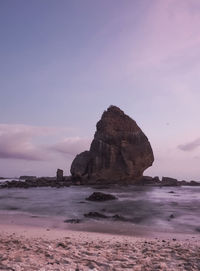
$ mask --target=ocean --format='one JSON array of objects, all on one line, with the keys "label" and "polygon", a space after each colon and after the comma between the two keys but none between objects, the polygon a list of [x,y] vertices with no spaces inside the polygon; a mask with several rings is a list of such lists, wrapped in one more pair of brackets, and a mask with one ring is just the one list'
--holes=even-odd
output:
[{"label": "ocean", "polygon": [[[187,186],[177,187],[153,187],[125,186],[99,190],[92,187],[78,186],[73,186],[62,188],[54,188],[46,187],[23,189],[16,188],[0,190],[0,214],[6,214],[10,216],[23,215],[27,215],[31,217],[49,218],[53,220],[62,222],[69,219],[80,219],[82,223],[95,220],[97,224],[109,221],[113,223],[118,223],[112,217],[116,215],[123,217],[124,221],[130,225],[156,229],[167,232],[178,231],[184,233],[200,233],[200,187],[191,187]],[[102,202],[96,202],[88,201],[85,199],[95,191],[113,194],[117,197],[117,200]],[[98,212],[109,217],[105,219],[95,219],[87,218],[83,215],[91,212]]]}]

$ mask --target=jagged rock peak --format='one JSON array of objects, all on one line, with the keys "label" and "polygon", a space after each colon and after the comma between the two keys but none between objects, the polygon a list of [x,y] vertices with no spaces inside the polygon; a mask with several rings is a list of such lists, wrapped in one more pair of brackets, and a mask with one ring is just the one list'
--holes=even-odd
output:
[{"label": "jagged rock peak", "polygon": [[97,132],[99,132],[104,131],[109,133],[109,131],[118,133],[121,132],[134,132],[141,131],[139,127],[137,126],[136,122],[127,115],[119,108],[116,106],[111,105],[103,114],[99,122],[97,124]]}]

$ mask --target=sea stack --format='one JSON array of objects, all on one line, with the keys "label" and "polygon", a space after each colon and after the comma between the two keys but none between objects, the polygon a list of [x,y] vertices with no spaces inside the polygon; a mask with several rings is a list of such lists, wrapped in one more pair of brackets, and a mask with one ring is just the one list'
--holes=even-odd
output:
[{"label": "sea stack", "polygon": [[78,180],[84,183],[95,184],[100,183],[104,184],[115,183],[133,183],[140,180],[143,174],[144,170],[151,166],[154,160],[153,152],[150,143],[145,135],[133,119],[128,116],[119,108],[115,106],[110,106],[103,114],[96,126],[96,131],[89,151],[85,151],[77,155],[71,165],[71,173],[74,180]]},{"label": "sea stack", "polygon": [[63,174],[63,170],[61,169],[57,169],[56,176],[57,181],[63,181],[63,176],[64,178]]}]

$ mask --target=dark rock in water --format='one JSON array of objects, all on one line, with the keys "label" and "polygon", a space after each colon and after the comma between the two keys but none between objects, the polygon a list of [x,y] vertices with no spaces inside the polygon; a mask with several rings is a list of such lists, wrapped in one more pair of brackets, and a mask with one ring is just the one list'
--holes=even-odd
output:
[{"label": "dark rock in water", "polygon": [[175,217],[172,213],[170,216],[171,219],[175,218]]},{"label": "dark rock in water", "polygon": [[167,193],[176,193],[174,191],[170,191]]},{"label": "dark rock in water", "polygon": [[115,221],[127,221],[129,220],[124,217],[120,215],[116,214],[112,216],[107,216],[101,213],[97,212],[90,212],[86,214],[84,214],[85,217],[90,218],[101,218],[105,219],[105,218],[114,220]]},{"label": "dark rock in water", "polygon": [[105,215],[97,212],[90,212],[86,214],[84,214],[85,217],[92,218],[107,218],[109,217]]},{"label": "dark rock in water", "polygon": [[112,216],[112,219],[118,221],[127,221],[127,219],[120,215],[116,214]]},{"label": "dark rock in water", "polygon": [[167,177],[163,177],[161,183],[162,186],[178,186],[179,185],[178,180],[173,178]]},{"label": "dark rock in water", "polygon": [[86,183],[94,184],[101,183],[121,183],[140,179],[144,170],[151,166],[154,160],[152,149],[148,139],[133,119],[132,119],[116,106],[110,106],[103,114],[100,120],[96,125],[97,129],[89,151],[86,151],[76,156],[71,166],[71,173],[73,178],[80,177]]},{"label": "dark rock in water", "polygon": [[103,202],[101,201],[115,200],[116,198],[114,195],[102,193],[100,192],[95,192],[87,198],[86,199],[86,200],[91,201],[98,201]]},{"label": "dark rock in water", "polygon": [[62,181],[63,179],[63,170],[61,169],[57,169],[56,178],[58,181]]},{"label": "dark rock in water", "polygon": [[68,223],[77,224],[81,222],[81,220],[79,219],[67,219],[69,220],[65,220],[64,223]]},{"label": "dark rock in water", "polygon": [[7,209],[10,210],[14,210],[12,211],[19,210],[19,208],[17,207],[12,206],[8,206]]}]

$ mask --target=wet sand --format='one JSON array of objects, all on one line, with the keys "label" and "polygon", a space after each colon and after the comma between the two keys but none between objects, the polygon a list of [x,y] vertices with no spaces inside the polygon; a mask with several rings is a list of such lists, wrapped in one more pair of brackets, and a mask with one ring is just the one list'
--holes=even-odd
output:
[{"label": "wet sand", "polygon": [[169,270],[173,271],[192,270],[200,270],[200,234],[192,234],[170,233],[146,231],[136,231],[131,233],[121,234],[117,232],[111,233],[106,233],[106,229],[101,228],[101,232],[94,232],[95,224],[87,225],[71,225],[65,224],[65,228],[60,227],[58,228],[43,221],[43,226],[38,224],[33,226],[30,225],[33,218],[25,225],[21,225],[25,222],[21,218],[21,224],[13,217],[2,220],[1,215],[0,230],[0,270],[13,270],[17,271],[30,270],[41,270],[39,271],[58,270],[80,270],[142,270]]}]

